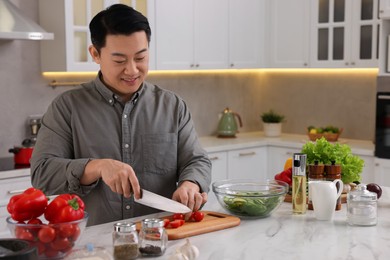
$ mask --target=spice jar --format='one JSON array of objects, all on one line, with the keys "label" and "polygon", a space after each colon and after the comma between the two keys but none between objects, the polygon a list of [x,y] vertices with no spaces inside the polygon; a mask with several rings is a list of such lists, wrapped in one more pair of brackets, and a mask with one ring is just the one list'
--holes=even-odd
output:
[{"label": "spice jar", "polygon": [[129,222],[121,222],[114,224],[113,238],[114,254],[114,260],[127,260],[136,259],[139,254],[139,250],[138,245],[139,241],[135,223]]},{"label": "spice jar", "polygon": [[357,189],[349,192],[347,198],[347,220],[350,225],[367,226],[373,226],[377,224],[377,194],[373,192],[368,191],[365,184],[358,184]]},{"label": "spice jar", "polygon": [[160,219],[156,218],[151,218],[149,219],[144,219],[142,222],[142,226],[139,235],[140,240],[139,245],[139,250],[142,255],[147,256],[158,256],[163,255],[166,249],[168,238],[168,236],[164,227],[164,221]]},{"label": "spice jar", "polygon": [[[342,168],[341,170],[341,165],[337,165],[336,166],[335,161],[332,161],[330,165],[325,165],[324,172],[326,181],[333,181],[336,179],[341,179],[341,174]],[[341,210],[341,195],[337,200],[335,210]],[[340,189],[340,185],[338,183],[336,184],[337,190],[337,191]]]},{"label": "spice jar", "polygon": [[[312,181],[321,181],[325,180],[324,175],[324,166],[323,164],[319,164],[318,160],[314,161],[314,164],[309,164],[308,167],[308,179],[309,183]],[[310,189],[309,189],[308,208],[309,210],[313,210],[313,206],[311,198]]]}]

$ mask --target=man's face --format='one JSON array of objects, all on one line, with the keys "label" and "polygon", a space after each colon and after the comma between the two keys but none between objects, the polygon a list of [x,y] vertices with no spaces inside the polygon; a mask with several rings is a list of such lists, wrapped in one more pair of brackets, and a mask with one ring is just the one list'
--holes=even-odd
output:
[{"label": "man's face", "polygon": [[146,33],[143,31],[139,31],[128,36],[122,35],[106,35],[106,45],[101,50],[100,55],[92,45],[90,48],[90,52],[95,62],[100,65],[100,69],[102,74],[102,80],[112,91],[122,97],[127,101],[140,87],[148,72],[149,56],[149,48]]}]

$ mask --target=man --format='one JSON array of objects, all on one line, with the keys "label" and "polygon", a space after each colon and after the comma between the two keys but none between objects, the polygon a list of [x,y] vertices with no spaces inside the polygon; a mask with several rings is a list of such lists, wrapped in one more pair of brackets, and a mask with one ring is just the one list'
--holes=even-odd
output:
[{"label": "man", "polygon": [[90,23],[92,44],[89,51],[95,62],[100,65],[100,71],[96,79],[57,97],[49,107],[43,118],[37,141],[31,161],[32,183],[34,187],[41,189],[48,195],[66,193],[80,194],[86,205],[86,210],[90,215],[88,225],[92,225],[124,219],[156,212],[156,210],[134,202],[134,198],[140,198],[140,187],[173,199],[186,205],[194,211],[207,201],[207,194],[211,180],[211,164],[205,152],[201,147],[187,106],[177,95],[144,81],[148,72],[150,29],[147,18],[127,5],[116,4],[102,11],[95,16]]}]

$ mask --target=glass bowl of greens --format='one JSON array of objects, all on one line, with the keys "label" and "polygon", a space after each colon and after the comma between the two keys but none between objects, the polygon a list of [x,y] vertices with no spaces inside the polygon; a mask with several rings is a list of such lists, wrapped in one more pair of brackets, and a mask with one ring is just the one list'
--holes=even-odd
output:
[{"label": "glass bowl of greens", "polygon": [[225,210],[231,214],[243,218],[264,218],[269,216],[282,204],[289,189],[289,185],[283,181],[271,180],[261,181],[245,179],[229,179],[214,182],[212,185],[212,189],[217,198],[218,201]]}]

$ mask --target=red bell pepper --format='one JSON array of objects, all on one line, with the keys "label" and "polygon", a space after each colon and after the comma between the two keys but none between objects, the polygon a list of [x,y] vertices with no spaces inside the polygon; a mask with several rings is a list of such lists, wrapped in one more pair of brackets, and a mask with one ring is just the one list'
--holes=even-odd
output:
[{"label": "red bell pepper", "polygon": [[44,214],[45,218],[51,223],[61,223],[73,221],[81,219],[84,217],[84,210],[85,206],[84,203],[79,196],[72,194],[61,194],[51,201],[47,207]]},{"label": "red bell pepper", "polygon": [[7,206],[7,209],[13,219],[17,221],[27,221],[40,216],[44,213],[45,209],[48,204],[48,200],[45,194],[40,190],[32,187],[27,189],[21,194],[15,195],[11,197],[9,202]]},{"label": "red bell pepper", "polygon": [[275,180],[277,180],[282,181],[288,183],[291,187],[292,185],[292,168],[289,168],[285,170],[280,173],[275,175]]}]

